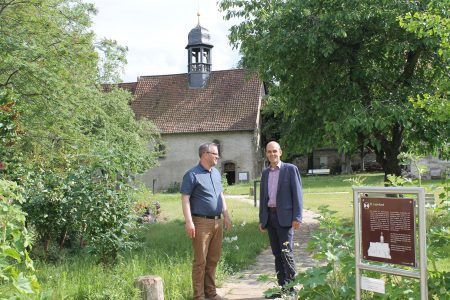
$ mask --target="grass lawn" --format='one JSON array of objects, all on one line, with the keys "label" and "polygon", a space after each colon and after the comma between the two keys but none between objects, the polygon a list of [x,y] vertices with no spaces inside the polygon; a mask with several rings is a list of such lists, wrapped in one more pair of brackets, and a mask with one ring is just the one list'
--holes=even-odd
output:
[{"label": "grass lawn", "polygon": [[[329,176],[302,176],[302,184],[304,196],[304,208],[318,212],[318,207],[322,205],[329,205],[331,210],[337,211],[338,216],[346,218],[351,218],[353,214],[352,201],[352,190],[350,182],[344,181],[357,176],[353,175],[339,175],[337,176],[331,175]],[[227,194],[238,195],[248,195],[251,187],[253,187],[253,183],[246,183],[244,184],[236,184],[227,188]],[[383,181],[384,175],[380,173],[374,174],[365,174],[362,176],[366,178],[365,183],[368,185],[383,185]],[[257,199],[259,199],[259,185],[257,185]]]},{"label": "grass lawn", "polygon": [[[353,197],[352,184],[349,180],[353,178],[363,179],[363,186],[384,186],[384,173],[365,173],[363,174],[343,175],[309,176],[302,176],[302,185],[304,196],[304,208],[318,212],[318,207],[322,205],[329,205],[330,209],[337,212],[337,216],[345,218],[353,218]],[[249,195],[250,188],[254,186],[252,181],[251,183],[238,184],[228,187],[226,193],[233,195]],[[435,188],[442,185],[441,180],[427,180],[422,182],[422,186],[427,190],[427,193],[434,193],[438,200],[438,194],[442,192],[443,188]],[[259,199],[259,182],[257,188],[257,199]],[[248,196],[252,198],[253,196]]]}]

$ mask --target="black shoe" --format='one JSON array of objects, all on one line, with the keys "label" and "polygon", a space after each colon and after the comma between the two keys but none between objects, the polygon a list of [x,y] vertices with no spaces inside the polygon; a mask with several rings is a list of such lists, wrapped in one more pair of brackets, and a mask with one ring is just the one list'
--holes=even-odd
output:
[{"label": "black shoe", "polygon": [[[294,287],[290,287],[292,288],[282,288],[282,294],[288,296],[292,297],[297,297],[298,295],[298,290]],[[296,299],[298,298],[294,298]]]},{"label": "black shoe", "polygon": [[271,294],[270,296],[265,296],[265,299],[274,299],[281,298],[281,294],[279,293],[273,293],[275,294]]}]

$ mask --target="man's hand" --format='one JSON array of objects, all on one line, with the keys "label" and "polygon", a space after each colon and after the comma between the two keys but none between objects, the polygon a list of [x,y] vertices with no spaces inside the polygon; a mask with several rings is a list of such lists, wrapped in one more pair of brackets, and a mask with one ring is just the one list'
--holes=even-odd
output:
[{"label": "man's hand", "polygon": [[295,221],[296,220],[292,221],[292,226],[294,230],[296,230],[300,228],[301,222]]},{"label": "man's hand", "polygon": [[259,224],[259,228],[260,232],[265,232],[268,230],[264,228],[262,224]]},{"label": "man's hand", "polygon": [[228,214],[225,214],[224,217],[224,224],[225,230],[228,230],[232,228],[232,223],[230,218]]},{"label": "man's hand", "polygon": [[192,221],[190,222],[186,222],[185,227],[186,234],[191,238],[195,238],[195,226]]}]

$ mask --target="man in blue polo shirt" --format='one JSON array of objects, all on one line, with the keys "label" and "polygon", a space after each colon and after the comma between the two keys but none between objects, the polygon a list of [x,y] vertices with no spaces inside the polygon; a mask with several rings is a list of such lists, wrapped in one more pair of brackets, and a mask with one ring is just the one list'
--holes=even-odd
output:
[{"label": "man in blue polo shirt", "polygon": [[[231,222],[228,214],[221,181],[221,176],[218,170],[213,166],[217,165],[219,157],[217,144],[211,143],[204,143],[199,148],[199,154],[200,160],[199,164],[187,171],[184,176],[180,190],[184,217],[186,234],[192,239],[193,253],[192,280],[193,282],[194,300],[215,299],[224,299],[216,294],[215,275],[216,268],[221,254],[223,231],[223,226],[227,230],[231,228]],[[221,215],[223,214],[224,218],[222,223]]]}]

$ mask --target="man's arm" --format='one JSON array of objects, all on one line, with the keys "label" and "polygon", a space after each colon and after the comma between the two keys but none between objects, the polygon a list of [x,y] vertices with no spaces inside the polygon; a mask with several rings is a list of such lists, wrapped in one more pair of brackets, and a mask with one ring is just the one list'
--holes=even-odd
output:
[{"label": "man's arm", "polygon": [[195,228],[194,224],[192,220],[190,205],[189,198],[190,200],[190,196],[186,194],[181,194],[182,207],[183,213],[185,220],[185,229],[186,233],[190,238],[194,238],[195,236]]},{"label": "man's arm", "polygon": [[230,219],[227,207],[225,199],[223,192],[221,193],[222,205],[223,211],[222,211],[224,218],[224,225],[226,230],[232,229],[231,228],[232,226],[231,219]]},{"label": "man's arm", "polygon": [[302,221],[303,199],[301,184],[301,179],[299,171],[297,167],[293,165],[294,176],[290,177],[294,180],[291,180],[291,185],[293,201],[293,215],[294,217],[292,223],[292,227],[295,229],[299,229]]}]

